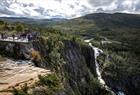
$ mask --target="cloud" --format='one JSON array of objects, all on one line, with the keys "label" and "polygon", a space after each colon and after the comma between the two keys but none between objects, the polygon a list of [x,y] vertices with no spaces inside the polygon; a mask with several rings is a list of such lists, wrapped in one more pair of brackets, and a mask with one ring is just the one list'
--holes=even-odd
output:
[{"label": "cloud", "polygon": [[116,0],[88,0],[90,4],[94,6],[95,7],[99,6],[103,6],[106,5],[107,6],[111,4],[111,3],[115,1]]},{"label": "cloud", "polygon": [[101,0],[96,1],[98,0],[88,0],[94,9],[96,9],[95,13],[96,12],[107,12],[111,13],[109,12],[113,13],[117,12],[130,13],[138,13],[139,15],[140,11],[140,0],[103,0],[105,1]]},{"label": "cloud", "polygon": [[90,13],[92,9],[91,5],[86,1],[88,0],[81,0],[83,1],[79,0],[2,0],[2,3],[0,5],[1,9],[0,7],[0,13],[2,13],[6,10],[3,9],[8,9],[7,13],[4,13],[4,14],[16,16],[34,17],[44,18],[48,18],[52,17],[51,18],[60,16],[62,18],[68,18],[77,17],[83,15],[87,13]]},{"label": "cloud", "polygon": [[81,16],[87,14],[92,13],[105,12],[112,13],[117,12],[134,13],[140,13],[140,0],[0,0],[0,16],[6,15],[11,16],[29,17],[38,18],[57,18],[55,17],[64,18],[72,18]]}]

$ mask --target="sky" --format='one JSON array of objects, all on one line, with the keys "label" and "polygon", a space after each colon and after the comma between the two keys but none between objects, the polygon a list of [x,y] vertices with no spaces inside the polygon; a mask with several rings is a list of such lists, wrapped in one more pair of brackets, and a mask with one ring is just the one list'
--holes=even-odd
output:
[{"label": "sky", "polygon": [[67,18],[67,19],[79,17],[87,14],[94,13],[116,13],[114,12],[128,13],[139,14],[140,12],[140,0],[0,0],[0,16],[13,17],[20,17],[39,18]]}]

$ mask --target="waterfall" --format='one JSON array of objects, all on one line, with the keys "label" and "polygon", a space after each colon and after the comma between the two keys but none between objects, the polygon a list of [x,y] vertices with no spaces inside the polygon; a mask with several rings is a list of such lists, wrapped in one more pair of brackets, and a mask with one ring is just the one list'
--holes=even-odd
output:
[{"label": "waterfall", "polygon": [[117,94],[118,95],[125,95],[124,92],[119,91]]},{"label": "waterfall", "polygon": [[115,92],[111,90],[111,88],[107,86],[104,80],[101,75],[100,68],[99,70],[99,65],[96,59],[100,54],[100,53],[104,53],[103,52],[102,50],[98,48],[93,46],[92,43],[89,42],[93,39],[88,39],[90,40],[85,40],[86,43],[89,43],[89,46],[92,47],[93,51],[94,49],[94,53],[95,61],[96,71],[98,78],[99,81],[102,86],[105,87],[106,90],[112,93],[112,95],[125,95],[123,92],[119,91],[116,93]]},{"label": "waterfall", "polygon": [[92,48],[94,51],[95,63],[96,67],[96,71],[98,78],[99,81],[102,86],[105,87],[106,90],[112,93],[112,95],[116,95],[106,84],[101,75],[99,68],[99,64],[98,64],[96,59],[100,54],[100,53],[104,52],[102,50],[95,47],[90,43],[89,42],[89,46],[92,47]]}]

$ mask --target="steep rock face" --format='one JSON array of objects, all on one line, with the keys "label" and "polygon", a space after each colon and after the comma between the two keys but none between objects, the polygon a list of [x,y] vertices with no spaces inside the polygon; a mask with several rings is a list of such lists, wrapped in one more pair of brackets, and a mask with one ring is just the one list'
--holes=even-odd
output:
[{"label": "steep rock face", "polygon": [[[57,73],[59,77],[60,76],[63,86],[64,86],[64,90],[57,93],[55,94],[58,95],[103,95],[106,93],[108,93],[102,88],[101,88],[98,82],[96,73],[96,69],[94,56],[94,52],[92,48],[88,46],[84,45],[80,45],[77,43],[73,41],[63,41],[64,47],[60,51],[61,56],[65,62],[66,63],[61,65],[57,63],[54,64],[60,68],[56,70]],[[43,40],[41,40],[33,44],[34,48],[40,52],[43,57],[47,56],[50,54],[47,51],[45,44],[48,44]],[[48,65],[50,64],[49,63],[46,63],[46,66],[52,67]]]},{"label": "steep rock face", "polygon": [[[98,82],[96,72],[95,65],[94,52],[92,48],[88,46],[84,45],[80,45],[77,43],[73,41],[63,41],[64,45],[63,49],[60,50],[61,57],[62,57],[65,62],[65,64],[59,65],[56,63],[53,65],[59,66],[60,69],[56,70],[58,75],[59,76],[60,76],[62,83],[64,87],[64,90],[63,90],[55,94],[58,95],[105,95],[106,91],[102,88],[100,86]],[[12,44],[12,45],[7,51],[6,47],[9,46],[9,43],[2,43],[1,47],[0,48],[1,50],[6,52],[12,54],[12,56],[16,54],[17,55],[19,54],[18,58],[22,57],[24,58],[28,58],[30,52],[30,48],[33,48],[38,51],[41,55],[43,59],[43,63],[41,63],[40,67],[52,67],[48,65],[52,65],[44,58],[49,55],[49,51],[48,53],[47,49],[45,40],[41,39],[39,40],[26,45],[22,44]],[[14,47],[19,47],[17,48]]]},{"label": "steep rock face", "polygon": [[[67,73],[69,77],[68,81],[70,86],[74,92],[74,93],[78,94],[87,92],[88,91],[83,92],[85,90],[82,90],[87,88],[83,87],[83,85],[87,84],[87,82],[86,78],[89,78],[88,80],[90,80],[90,78],[89,73],[86,71],[89,71],[85,69],[87,69],[86,63],[85,65],[86,61],[84,57],[83,55],[82,57],[82,53],[78,45],[72,42],[66,42],[64,52],[63,50],[63,55],[65,62],[66,60],[66,64],[64,68],[64,69]],[[80,86],[80,90],[79,88]]]},{"label": "steep rock face", "polygon": [[[80,45],[77,43],[73,41],[63,41],[64,46],[60,51],[61,56],[65,62],[64,65],[62,62],[61,66],[59,63],[55,63],[54,65],[58,66],[59,69],[56,70],[56,72],[60,78],[62,83],[64,87],[65,88],[61,91],[56,93],[56,95],[105,95],[103,94],[107,92],[104,89],[100,88],[100,85],[98,83],[96,72],[95,64],[94,53],[93,49],[91,47],[84,45]],[[45,55],[46,52],[47,56],[50,54],[44,49],[44,51],[39,49],[42,47],[42,48],[46,48],[44,45],[46,44],[44,43],[42,46],[38,44],[41,43],[41,42],[37,43],[32,44],[37,47],[34,48],[44,54],[41,55]],[[50,66],[48,67],[51,67],[53,65],[48,63],[47,67],[49,64]]]},{"label": "steep rock face", "polygon": [[63,58],[66,63],[61,70],[64,74],[63,73],[64,81],[64,86],[66,90],[66,95],[101,95],[101,93],[99,93],[100,88],[97,82],[96,81],[95,65],[94,52],[91,47],[85,46],[81,46],[78,44],[72,41],[64,41],[65,45],[64,48],[61,53],[62,53]]},{"label": "steep rock face", "polygon": [[[140,74],[138,73],[136,73],[130,74],[130,72],[126,72],[126,68],[125,70],[123,67],[115,65],[115,66],[114,68],[113,65],[111,65],[105,68],[102,68],[102,65],[105,64],[105,60],[109,61],[113,59],[109,58],[109,60],[106,54],[102,55],[104,56],[104,58],[101,62],[101,58],[100,60],[98,60],[101,65],[102,72],[102,76],[104,80],[105,80],[107,85],[112,88],[115,92],[121,91],[125,93],[127,95],[140,95]],[[113,70],[111,68],[113,67]]]},{"label": "steep rock face", "polygon": [[0,48],[1,52],[0,53],[5,56],[8,57],[12,57],[17,59],[22,58],[20,59],[24,58],[22,59],[28,59],[30,51],[30,47],[31,48],[34,46],[30,43],[31,44],[16,43],[12,43],[2,42],[0,44]]},{"label": "steep rock face", "polygon": [[122,91],[127,95],[139,95],[140,93],[140,76],[139,75],[129,76],[122,76],[122,78],[114,79],[109,75],[106,73],[102,73],[102,75],[107,84],[116,91]]},{"label": "steep rock face", "polygon": [[[46,48],[44,44],[45,41],[41,40],[43,39],[39,39],[39,40],[28,43],[15,43],[1,42],[0,45],[0,52],[1,50],[0,54],[2,54],[2,55],[7,57],[11,57],[18,60],[20,59],[24,60],[28,60],[30,59],[31,49],[32,48],[34,48],[36,52],[37,51],[38,51],[42,58],[46,56],[47,54]],[[43,62],[39,63],[39,66],[42,67],[46,67],[46,63],[44,59]]]}]

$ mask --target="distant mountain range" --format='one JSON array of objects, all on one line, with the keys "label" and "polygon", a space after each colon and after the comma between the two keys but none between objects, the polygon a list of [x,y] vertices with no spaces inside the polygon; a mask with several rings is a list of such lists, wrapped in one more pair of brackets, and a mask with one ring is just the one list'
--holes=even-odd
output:
[{"label": "distant mountain range", "polygon": [[72,26],[76,25],[75,26],[77,25],[81,27],[87,26],[91,26],[91,24],[94,24],[92,28],[96,26],[97,27],[103,28],[104,27],[126,27],[131,28],[129,27],[136,28],[140,28],[140,15],[138,14],[132,14],[116,13],[112,14],[102,13],[95,13],[93,14],[89,14],[82,17],[77,18],[70,20],[64,21],[58,24],[58,26],[61,25],[59,26],[63,25],[62,26],[64,25],[64,27],[68,25],[68,26]]},{"label": "distant mountain range", "polygon": [[113,26],[111,25],[116,26],[121,26],[119,27],[124,26],[129,27],[127,26],[132,27],[140,27],[139,24],[140,26],[140,15],[138,14],[131,14],[117,13],[111,14],[101,13],[98,13],[94,14],[90,14],[80,18],[91,20],[94,20],[96,23],[101,24],[105,26]]},{"label": "distant mountain range", "polygon": [[122,42],[127,43],[132,46],[131,47],[131,48],[135,48],[134,51],[135,49],[138,53],[140,46],[139,44],[140,40],[140,15],[138,14],[130,14],[116,13],[112,14],[102,13],[93,13],[95,14],[90,14],[85,16],[73,19],[60,22],[59,22],[52,26],[53,28],[66,32],[72,33],[72,34],[88,38],[93,38],[98,36],[98,35],[109,38],[110,39]]},{"label": "distant mountain range", "polygon": [[65,21],[66,19],[59,18],[47,19],[37,19],[22,17],[0,17],[0,20],[5,21],[11,23],[19,22],[32,25],[38,25],[43,26],[41,25],[46,26],[47,24],[47,26],[60,21]]},{"label": "distant mountain range", "polygon": [[138,29],[140,26],[140,15],[138,14],[132,14],[116,13],[112,14],[102,13],[92,13],[94,14],[89,14],[82,17],[77,18],[69,20],[60,18],[46,19],[36,19],[23,17],[19,18],[21,17],[0,17],[0,20],[6,21],[11,23],[16,22],[20,22],[28,24],[32,24],[43,25],[43,26],[47,25],[51,25],[52,24],[53,26],[55,22],[55,25],[59,26],[63,26],[64,27],[68,25],[69,26],[78,25],[79,27],[79,23],[83,28],[82,24],[83,26],[86,22],[87,25],[93,23],[97,25],[95,26],[110,27],[110,26],[117,27],[125,27],[123,26],[135,28],[137,27]]}]

